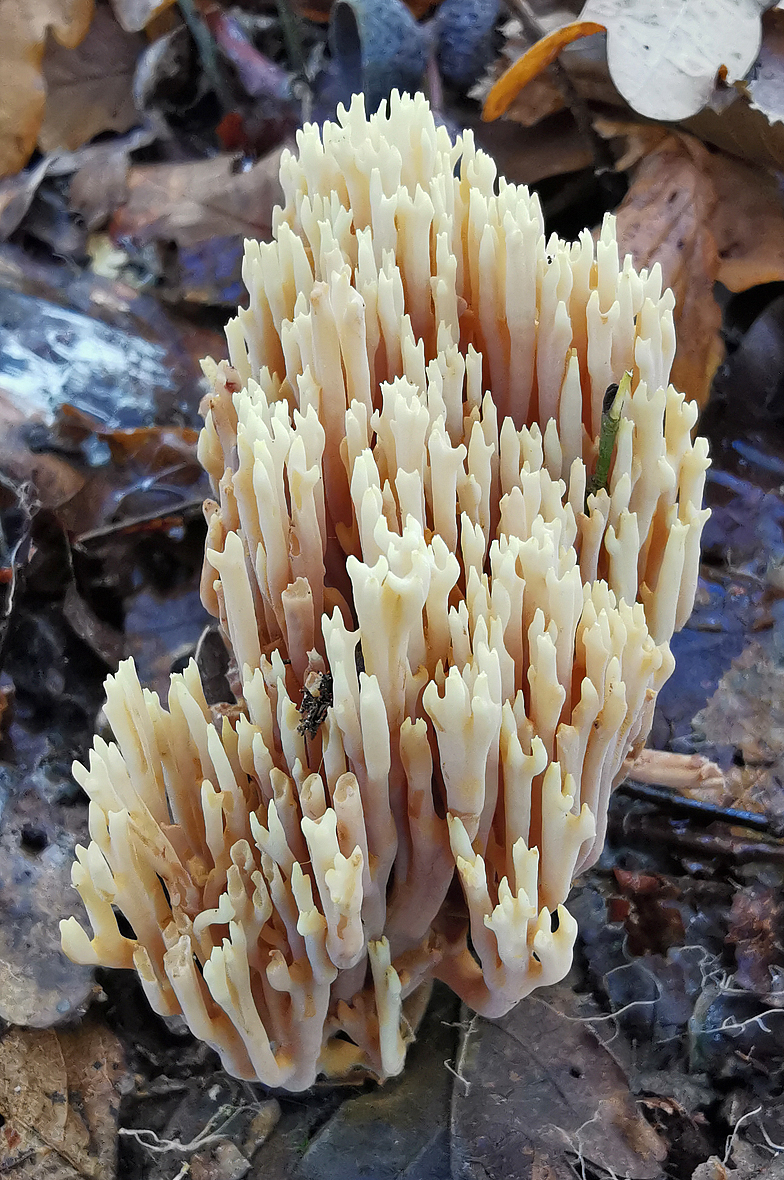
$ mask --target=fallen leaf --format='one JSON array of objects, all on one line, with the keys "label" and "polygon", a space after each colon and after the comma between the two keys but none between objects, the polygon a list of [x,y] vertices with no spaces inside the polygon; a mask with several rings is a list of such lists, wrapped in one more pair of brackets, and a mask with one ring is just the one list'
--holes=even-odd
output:
[{"label": "fallen leaf", "polygon": [[[584,102],[601,105],[605,109],[620,105],[627,109],[610,78],[606,58],[606,37],[602,34],[595,34],[565,45],[559,60],[569,77],[569,81]],[[567,107],[563,91],[556,83],[550,70],[532,79],[515,97],[505,112],[505,118],[527,127],[533,126],[542,119]],[[483,105],[493,87],[504,72],[531,48],[532,41],[518,18],[512,18],[501,27],[504,41],[499,55],[469,92],[469,97]],[[580,3],[573,4],[573,10],[559,8],[548,3],[545,8],[537,12],[537,21],[544,35],[548,35],[573,22]]]},{"label": "fallen leaf", "polygon": [[779,969],[782,957],[782,936],[784,932],[784,915],[779,891],[755,881],[750,885],[738,889],[733,898],[727,937],[726,941],[735,948],[735,978],[737,985],[765,998],[772,989],[772,970]]},{"label": "fallen leaf", "polygon": [[592,21],[576,21],[565,25],[539,40],[505,71],[492,88],[484,103],[482,118],[487,121],[494,120],[504,113],[521,90],[557,59],[563,49],[575,41],[605,31],[605,25]]},{"label": "fallen leaf", "polygon": [[159,294],[166,298],[215,305],[235,306],[243,296],[241,273],[244,237],[270,239],[273,207],[282,200],[278,176],[281,146],[247,170],[241,170],[236,156],[223,155],[193,163],[134,166],[128,172],[128,199],[109,223],[112,240],[146,268],[158,261]]},{"label": "fallen leaf", "polygon": [[0,1111],[4,1118],[0,1168],[22,1178],[49,1177],[67,1180],[76,1176],[105,1180],[115,1173],[119,1084],[125,1069],[120,1041],[106,1028],[91,1022],[70,1032],[38,1031],[11,1028],[0,1043]]},{"label": "fallen leaf", "polygon": [[594,160],[590,144],[581,133],[569,112],[563,111],[538,122],[536,126],[524,127],[503,119],[490,123],[482,122],[478,113],[466,106],[461,109],[461,125],[473,131],[478,145],[493,157],[500,173],[513,183],[532,185],[543,179],[589,168]]},{"label": "fallen leaf", "polygon": [[720,263],[712,226],[717,199],[710,172],[709,153],[698,141],[672,135],[640,162],[632,184],[617,212],[617,232],[621,254],[630,253],[638,268],[661,264],[664,286],[672,288],[676,298],[675,317],[678,346],[672,372],[672,383],[702,405],[706,404],[713,376],[724,354],[720,335],[721,312],[713,296],[713,285],[718,277]]},{"label": "fallen leaf", "polygon": [[37,143],[43,153],[62,149],[75,150],[102,131],[126,132],[138,121],[132,95],[134,71],[137,59],[145,44],[143,37],[123,31],[107,8],[98,7],[88,33],[77,48],[64,48],[50,39],[43,62],[43,76],[47,92],[46,110]]},{"label": "fallen leaf", "polygon": [[784,123],[771,123],[762,112],[753,108],[745,96],[739,95],[732,104],[718,113],[707,106],[697,115],[683,122],[683,130],[710,144],[743,160],[758,164],[768,169],[784,170]]},{"label": "fallen leaf", "polygon": [[733,292],[743,291],[760,284],[784,280],[784,204],[780,179],[763,169],[751,166],[722,154],[715,154],[710,157],[710,173],[717,199],[712,227],[719,255],[718,280]]},{"label": "fallen leaf", "polygon": [[[710,235],[715,243],[718,265],[714,277],[732,292],[741,292],[757,285],[784,280],[784,197],[779,177],[763,168],[753,167],[722,152],[708,152],[692,137],[669,131],[658,125],[620,123],[605,119],[596,119],[595,126],[605,137],[623,140],[622,154],[615,166],[620,171],[629,170],[647,159],[649,163],[636,174],[628,200],[639,200],[640,189],[651,182],[653,171],[666,173],[678,152],[683,157],[679,168],[698,170],[704,183],[692,182],[699,187],[703,209],[710,212]],[[640,231],[654,237],[662,233],[661,214],[668,214],[667,195],[663,189],[650,192],[649,211],[654,215],[651,221],[640,220]],[[668,235],[682,235],[684,226],[677,219],[672,221]],[[640,262],[651,255],[637,243],[632,251]],[[665,282],[673,283],[666,272]],[[713,191],[712,201],[707,186]]]},{"label": "fallen leaf", "polygon": [[84,486],[85,477],[63,458],[53,454],[43,454],[30,450],[28,444],[29,426],[42,422],[40,414],[26,412],[23,398],[10,394],[0,387],[0,472],[18,482],[30,481],[38,504],[47,508],[56,508],[70,499]]},{"label": "fallen leaf", "polygon": [[0,241],[6,240],[17,228],[27,212],[36,192],[48,169],[49,162],[45,158],[25,172],[19,172],[0,181]]},{"label": "fallen leaf", "polygon": [[742,78],[757,59],[762,37],[761,16],[771,0],[702,0],[698,3],[685,3],[681,0],[587,0],[579,20],[596,22],[607,28],[607,56],[610,73],[620,93],[638,113],[650,118],[674,122],[696,114],[710,101],[720,71],[728,84]]},{"label": "fallen leaf", "polygon": [[46,37],[49,30],[60,45],[66,48],[75,48],[86,35],[93,13],[93,0],[4,0],[0,12],[0,176],[12,175],[25,165],[35,147],[44,115],[46,98],[44,81],[41,73]]},{"label": "fallen leaf", "polygon": [[111,0],[112,7],[118,22],[128,32],[138,32],[144,29],[151,22],[172,6],[175,0]]},{"label": "fallen leaf", "polygon": [[31,794],[6,809],[0,841],[2,864],[0,871],[0,1019],[10,1023],[45,1028],[73,1016],[86,1002],[94,985],[92,969],[73,965],[61,953],[58,922],[75,912],[69,883],[75,839],[49,828],[40,828],[44,845],[38,852],[26,846],[27,816],[40,813],[41,804]]},{"label": "fallen leaf", "polygon": [[564,985],[543,989],[499,1020],[472,1019],[463,1038],[452,1105],[452,1157],[454,1173],[465,1180],[574,1180],[573,1160],[613,1175],[624,1175],[632,1180],[650,1180],[661,1175],[666,1146],[638,1111],[622,1067],[584,1018],[599,1013],[594,1005]]},{"label": "fallen leaf", "polygon": [[281,198],[278,174],[281,147],[246,170],[239,169],[239,161],[234,157],[225,155],[190,163],[139,165],[131,167],[128,178],[128,201],[117,213],[112,223],[112,235],[117,241],[127,237],[140,244],[156,240],[173,241],[184,247],[217,236],[247,236],[264,239],[270,237],[272,208]]},{"label": "fallen leaf", "polygon": [[742,83],[742,87],[748,95],[753,108],[763,113],[770,122],[784,121],[784,11],[777,7],[763,15],[763,37],[759,55],[748,81]]}]

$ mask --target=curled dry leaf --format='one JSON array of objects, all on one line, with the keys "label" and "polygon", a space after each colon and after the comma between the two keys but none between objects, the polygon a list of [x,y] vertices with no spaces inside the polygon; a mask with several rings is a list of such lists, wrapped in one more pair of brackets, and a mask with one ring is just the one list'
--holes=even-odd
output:
[{"label": "curled dry leaf", "polygon": [[677,388],[684,389],[703,406],[707,400],[712,378],[724,354],[720,336],[721,312],[713,296],[713,285],[719,274],[719,255],[711,228],[717,199],[710,175],[708,151],[691,138],[672,135],[641,161],[632,184],[617,213],[617,231],[621,252],[631,253],[637,267],[650,267],[658,262],[662,268],[664,285],[671,287],[676,297],[675,315],[678,345],[671,379]]},{"label": "curled dry leaf", "polygon": [[605,31],[605,25],[590,21],[575,21],[565,25],[540,39],[504,72],[489,92],[483,107],[482,118],[486,121],[493,121],[505,112],[522,89],[555,61],[565,47],[577,40]]},{"label": "curled dry leaf", "polygon": [[[606,60],[606,40],[603,34],[596,34],[566,44],[559,59],[577,93],[585,102],[611,108],[622,101],[609,76]],[[556,83],[551,71],[545,70],[520,89],[505,112],[505,118],[529,128],[548,116],[563,110],[567,104],[562,90]],[[511,65],[529,51],[532,42],[519,20],[514,18],[505,23],[502,30],[505,40],[499,57],[492,62],[468,95],[483,105],[494,86]],[[552,12],[536,13],[540,24],[549,35],[570,22],[574,14],[563,10]]]},{"label": "curled dry leaf", "polygon": [[744,291],[755,285],[784,280],[784,202],[780,180],[775,175],[722,154],[715,154],[710,157],[710,172],[717,198],[714,222],[712,228],[717,244],[720,263],[718,278],[732,292]]},{"label": "curled dry leaf", "polygon": [[65,48],[74,48],[81,42],[88,30],[93,13],[93,0],[4,0],[0,10],[0,176],[13,174],[23,167],[35,147],[44,114],[46,95],[41,71],[47,32],[51,30],[54,39]]}]

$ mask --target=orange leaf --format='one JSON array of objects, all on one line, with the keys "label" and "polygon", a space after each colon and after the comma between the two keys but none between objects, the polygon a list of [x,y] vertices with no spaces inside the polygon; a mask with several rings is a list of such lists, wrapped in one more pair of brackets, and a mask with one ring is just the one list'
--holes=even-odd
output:
[{"label": "orange leaf", "polygon": [[492,88],[485,101],[482,113],[482,119],[489,122],[494,120],[504,113],[517,95],[527,84],[556,60],[563,48],[577,40],[606,30],[604,25],[589,21],[574,21],[563,26],[539,40],[504,72]]}]

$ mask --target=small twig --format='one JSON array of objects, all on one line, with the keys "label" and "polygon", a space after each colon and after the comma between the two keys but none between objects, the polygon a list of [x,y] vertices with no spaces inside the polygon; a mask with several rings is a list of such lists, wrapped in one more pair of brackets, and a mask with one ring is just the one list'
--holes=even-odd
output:
[{"label": "small twig", "polygon": [[471,1087],[471,1082],[461,1075],[456,1068],[452,1065],[448,1059],[444,1059],[444,1067],[457,1079],[465,1085],[465,1096],[467,1096]]},{"label": "small twig", "polygon": [[469,1040],[479,1017],[475,1014],[471,1019],[465,1031],[454,1068],[448,1060],[443,1061],[446,1069],[465,1086],[465,1098],[469,1094],[471,1086],[471,1082],[463,1076],[463,1069]]},{"label": "small twig", "polygon": [[74,545],[81,546],[115,536],[124,533],[142,530],[146,526],[171,519],[175,520],[189,514],[194,515],[201,514],[203,507],[204,499],[194,499],[166,506],[150,513],[118,521],[102,527],[81,534],[75,538]]},{"label": "small twig", "polygon": [[214,90],[221,106],[224,111],[232,110],[233,103],[219,63],[216,44],[206,24],[197,10],[193,0],[177,0],[185,24],[194,41],[202,67]]},{"label": "small twig", "polygon": [[627,779],[617,787],[619,793],[656,804],[660,809],[673,813],[702,818],[707,822],[718,820],[738,826],[742,826],[759,831],[768,832],[776,836],[781,834],[780,825],[772,823],[769,817],[763,814],[744,811],[681,795],[667,788],[651,784],[645,784]]},{"label": "small twig", "polygon": [[292,9],[288,0],[276,0],[276,6],[289,60],[294,71],[301,81],[307,81],[307,61],[301,36],[298,18]]}]

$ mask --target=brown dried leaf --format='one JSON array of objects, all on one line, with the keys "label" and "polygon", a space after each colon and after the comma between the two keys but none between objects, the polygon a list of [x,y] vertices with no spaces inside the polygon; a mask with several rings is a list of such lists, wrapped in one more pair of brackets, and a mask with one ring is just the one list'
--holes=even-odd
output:
[{"label": "brown dried leaf", "polygon": [[93,0],[4,0],[0,10],[0,176],[13,174],[23,167],[35,147],[45,108],[45,86],[41,72],[46,37],[49,30],[60,45],[70,49],[76,47],[87,33],[93,13]]},{"label": "brown dried leaf", "polygon": [[667,1146],[639,1112],[620,1064],[584,1019],[597,1011],[590,1001],[563,985],[543,990],[496,1021],[473,1018],[464,1036],[452,1106],[452,1157],[455,1173],[467,1180],[546,1180],[573,1180],[575,1156],[585,1168],[642,1180],[660,1177]]},{"label": "brown dried leaf", "polygon": [[780,182],[776,177],[758,167],[753,167],[722,154],[710,156],[710,172],[717,200],[712,228],[717,245],[720,263],[717,279],[735,293],[759,284],[784,280],[784,204]]},{"label": "brown dried leaf", "polygon": [[68,1180],[77,1176],[102,1180],[114,1174],[119,1100],[118,1084],[125,1067],[120,1043],[108,1029],[90,1022],[68,1033],[11,1028],[0,1044],[0,1111],[5,1119],[0,1157],[0,1168],[20,1176]]},{"label": "brown dried leaf", "polygon": [[784,169],[784,123],[771,123],[761,111],[753,109],[745,97],[739,96],[732,104],[719,112],[706,108],[693,118],[683,122],[683,130],[720,149],[744,160],[777,170]]},{"label": "brown dried leaf", "polygon": [[22,221],[30,206],[41,182],[46,174],[49,162],[42,159],[38,164],[25,172],[21,172],[0,181],[0,241],[5,241],[14,231]]},{"label": "brown dried leaf", "polygon": [[[559,60],[582,101],[607,107],[619,106],[627,109],[610,78],[606,60],[606,37],[600,33],[565,46]],[[514,98],[505,113],[505,118],[530,128],[548,116],[564,109],[567,105],[563,92],[556,83],[552,73],[548,70],[531,80]],[[500,56],[490,64],[484,75],[469,92],[469,96],[482,104],[504,71],[530,48],[531,42],[518,18],[506,22],[502,30],[505,38]],[[548,5],[545,10],[536,12],[538,22],[545,32],[550,33],[572,22],[581,5],[573,4],[573,11]]]},{"label": "brown dried leaf", "polygon": [[772,970],[780,966],[784,950],[781,940],[784,929],[784,915],[779,891],[757,881],[748,886],[738,889],[733,898],[726,941],[735,947],[736,965],[735,978],[738,985],[764,997],[770,992],[773,978]]},{"label": "brown dried leaf", "polygon": [[780,179],[765,168],[753,167],[723,152],[702,152],[695,140],[655,124],[632,124],[597,118],[593,123],[602,136],[624,142],[615,169],[626,172],[660,148],[670,149],[675,139],[699,161],[699,165],[712,184],[716,200],[710,229],[716,242],[719,264],[716,279],[733,292],[744,291],[755,285],[784,280],[784,199]]},{"label": "brown dried leaf", "polygon": [[710,743],[735,746],[740,756],[727,770],[726,777],[729,798],[724,801],[742,810],[762,812],[775,819],[784,818],[784,791],[781,786],[784,775],[784,666],[760,642],[752,641],[723,675],[714,694],[694,719],[694,729]]},{"label": "brown dried leaf", "polygon": [[724,353],[720,336],[721,312],[713,296],[713,284],[718,278],[720,266],[717,245],[711,229],[717,200],[711,176],[709,152],[690,138],[671,135],[641,161],[631,186],[616,215],[620,253],[631,253],[637,267],[650,267],[658,261],[662,268],[664,285],[672,288],[676,298],[675,317],[678,347],[672,372],[672,383],[704,406],[709,393],[711,381]]},{"label": "brown dried leaf", "polygon": [[193,163],[140,165],[131,168],[128,177],[128,201],[116,214],[111,227],[114,240],[127,236],[139,245],[156,240],[174,241],[181,246],[188,246],[218,236],[240,235],[265,239],[270,236],[272,208],[281,200],[278,172],[281,148],[269,154],[246,171],[238,171],[236,157],[223,155]]},{"label": "brown dried leaf", "polygon": [[38,136],[38,145],[43,153],[62,149],[75,150],[102,131],[125,132],[138,121],[133,101],[132,86],[136,61],[145,45],[144,37],[124,32],[105,7],[97,10],[87,35],[76,49],[66,49],[50,40],[43,62],[43,76],[47,92],[46,112]]}]

